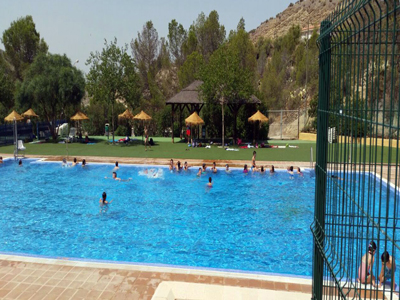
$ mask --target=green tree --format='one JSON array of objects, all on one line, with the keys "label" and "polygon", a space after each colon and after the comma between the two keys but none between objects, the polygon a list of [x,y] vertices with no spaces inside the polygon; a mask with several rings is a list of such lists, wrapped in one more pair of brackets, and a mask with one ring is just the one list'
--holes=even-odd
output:
[{"label": "green tree", "polygon": [[56,120],[63,117],[67,117],[66,113],[69,108],[78,106],[85,92],[85,81],[82,72],[76,68],[72,66],[70,59],[65,56],[67,55],[47,54],[40,53],[35,59],[26,73],[24,80],[19,86],[17,94],[17,101],[20,108],[24,110],[32,107],[40,115],[46,118],[51,124],[50,129],[52,134],[53,140],[57,139],[58,132],[56,130]]},{"label": "green tree", "polygon": [[193,51],[187,58],[185,62],[182,66],[178,72],[179,84],[181,88],[185,88],[187,86],[195,80],[200,79],[200,72],[202,68],[204,65],[204,61],[202,55],[196,51]]},{"label": "green tree", "polygon": [[202,78],[204,82],[202,86],[203,95],[208,103],[219,104],[226,104],[231,107],[236,106],[236,109],[232,109],[234,121],[233,127],[234,137],[235,141],[237,136],[236,120],[239,109],[241,105],[246,103],[254,93],[255,89],[255,75],[256,61],[255,50],[247,32],[240,28],[236,33],[232,34],[230,40],[216,51],[211,56],[208,64],[202,73]]},{"label": "green tree", "polygon": [[182,65],[184,61],[184,55],[183,46],[187,38],[187,33],[182,24],[178,24],[178,23],[174,18],[168,25],[168,33],[169,49],[175,63],[178,67]]},{"label": "green tree", "polygon": [[111,106],[112,114],[112,119],[113,141],[114,143],[115,122],[114,109],[117,99],[125,101],[128,106],[133,107],[138,106],[141,94],[140,89],[139,77],[136,72],[136,67],[133,59],[127,53],[127,46],[118,48],[116,37],[113,42],[108,43],[105,40],[104,47],[101,52],[91,52],[86,64],[90,66],[90,70],[87,76],[87,90],[89,94],[95,101],[105,103],[108,107]]},{"label": "green tree", "polygon": [[148,77],[155,78],[157,61],[160,49],[160,43],[157,31],[154,27],[152,21],[149,21],[144,25],[141,33],[138,32],[138,36],[135,40],[131,42],[131,46],[134,59],[135,59],[138,66],[144,87],[145,88],[149,88],[149,82]]},{"label": "green tree", "polygon": [[196,30],[194,25],[191,25],[188,32],[188,36],[186,40],[183,44],[182,47],[184,56],[186,57],[188,56],[192,53],[197,50],[198,44],[196,33]]},{"label": "green tree", "polygon": [[5,48],[4,56],[0,56],[0,60],[4,59],[3,64],[6,64],[10,66],[9,70],[12,74],[14,79],[21,81],[23,81],[24,73],[39,53],[47,53],[48,47],[44,40],[40,38],[40,34],[36,30],[35,24],[33,21],[32,16],[27,16],[16,21],[12,22],[10,27],[2,33],[3,35],[1,40]]},{"label": "green tree", "polygon": [[200,14],[195,24],[195,28],[198,44],[198,49],[207,62],[213,52],[217,50],[223,43],[225,41],[226,33],[225,27],[219,23],[219,17],[218,12],[214,10],[210,12],[209,16],[205,17],[204,13]]}]

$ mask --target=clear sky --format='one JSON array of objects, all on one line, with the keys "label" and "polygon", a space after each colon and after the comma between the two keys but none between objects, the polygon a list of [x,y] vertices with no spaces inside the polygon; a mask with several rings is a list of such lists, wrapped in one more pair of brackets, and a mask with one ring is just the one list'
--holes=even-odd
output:
[{"label": "clear sky", "polygon": [[[174,18],[187,29],[202,11],[207,15],[210,11],[216,10],[220,17],[220,22],[225,26],[227,33],[236,26],[241,17],[245,19],[247,31],[258,27],[260,23],[284,10],[293,0],[204,0],[200,1],[178,0],[159,1],[153,0],[55,0],[0,0],[0,35],[9,27],[11,22],[27,15],[32,15],[37,30],[47,43],[51,53],[66,54],[73,61],[79,60],[77,67],[86,72],[89,68],[85,63],[91,51],[101,51],[105,39],[110,40],[116,37],[119,45],[129,44],[131,40],[137,37],[137,33],[141,30],[146,21],[151,19],[160,37],[167,37],[168,31],[168,23]],[[0,48],[4,49],[4,45],[0,42]]]}]

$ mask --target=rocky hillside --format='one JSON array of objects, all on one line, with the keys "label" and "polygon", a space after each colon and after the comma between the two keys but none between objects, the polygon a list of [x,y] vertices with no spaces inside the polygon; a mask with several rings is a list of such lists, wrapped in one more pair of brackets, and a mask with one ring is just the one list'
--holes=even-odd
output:
[{"label": "rocky hillside", "polygon": [[288,32],[289,28],[294,25],[300,25],[300,28],[307,28],[309,21],[310,27],[315,25],[319,27],[320,22],[326,18],[342,0],[300,0],[290,4],[287,9],[280,13],[274,18],[272,17],[261,24],[257,28],[250,31],[252,41],[255,42],[261,37],[266,38],[272,38],[282,36]]}]

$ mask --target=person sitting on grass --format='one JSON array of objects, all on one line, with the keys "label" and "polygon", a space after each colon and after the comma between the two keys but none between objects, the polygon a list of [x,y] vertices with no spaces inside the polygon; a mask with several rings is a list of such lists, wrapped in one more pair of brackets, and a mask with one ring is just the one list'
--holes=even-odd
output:
[{"label": "person sitting on grass", "polygon": [[381,268],[381,272],[379,276],[379,282],[380,280],[379,287],[381,287],[386,281],[390,281],[392,289],[393,290],[394,290],[395,284],[395,280],[394,276],[396,269],[396,265],[392,255],[391,257],[387,251],[385,251],[381,256],[382,265]]}]

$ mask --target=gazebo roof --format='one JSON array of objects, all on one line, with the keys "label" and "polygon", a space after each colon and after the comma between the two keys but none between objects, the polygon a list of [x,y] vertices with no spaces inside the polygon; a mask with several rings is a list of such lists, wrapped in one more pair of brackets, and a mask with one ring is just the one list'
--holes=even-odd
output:
[{"label": "gazebo roof", "polygon": [[199,88],[203,83],[202,81],[198,80],[195,81],[190,84],[190,85],[183,89],[173,97],[166,101],[166,104],[202,104],[205,102],[199,98]]},{"label": "gazebo roof", "polygon": [[[166,104],[204,104],[204,101],[199,97],[199,93],[200,87],[203,83],[203,81],[197,80],[193,82],[190,85],[183,89],[173,97],[166,101]],[[254,95],[253,95],[247,100],[241,100],[235,101],[236,103],[249,104],[261,104],[261,101]]]}]

